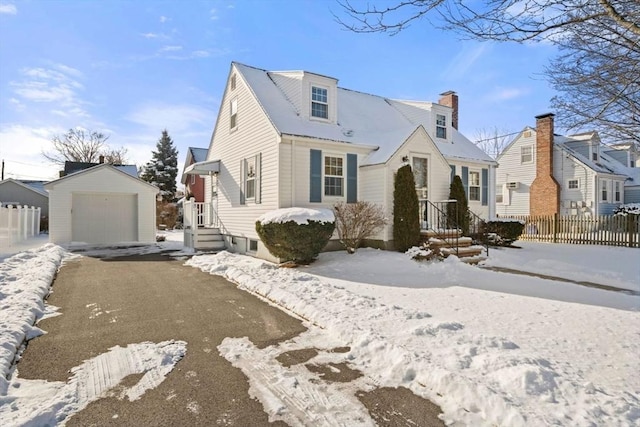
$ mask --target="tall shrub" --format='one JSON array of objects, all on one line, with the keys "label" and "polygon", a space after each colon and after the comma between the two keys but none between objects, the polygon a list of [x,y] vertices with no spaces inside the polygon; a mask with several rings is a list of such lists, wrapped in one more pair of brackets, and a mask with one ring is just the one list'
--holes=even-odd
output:
[{"label": "tall shrub", "polygon": [[463,234],[468,235],[469,231],[470,218],[467,198],[461,178],[456,174],[450,186],[449,200],[456,200],[456,203],[448,203],[447,208],[448,227],[452,228],[457,227],[461,229]]},{"label": "tall shrub", "polygon": [[419,205],[415,185],[414,177],[410,165],[405,165],[398,170],[395,177],[394,189],[393,222],[393,230],[394,244],[397,251],[406,252],[410,247],[418,245],[420,241]]}]

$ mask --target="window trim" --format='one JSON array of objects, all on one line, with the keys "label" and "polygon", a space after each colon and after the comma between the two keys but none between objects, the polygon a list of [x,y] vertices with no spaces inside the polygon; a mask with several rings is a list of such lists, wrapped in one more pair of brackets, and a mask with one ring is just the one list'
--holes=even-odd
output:
[{"label": "window trim", "polygon": [[[259,246],[259,241],[256,239],[247,238],[247,247],[246,249],[248,253],[252,253],[253,254],[257,253]],[[252,244],[255,243],[255,249],[252,249]]]},{"label": "window trim", "polygon": [[622,191],[623,187],[621,182],[619,181],[614,181],[613,190],[613,202],[616,203],[621,203],[623,198],[623,193]]},{"label": "window trim", "polygon": [[[346,154],[341,154],[322,152],[322,198],[337,199],[344,199],[346,195]],[[340,159],[341,163],[341,175],[329,175],[326,173],[327,163],[327,158],[331,158]],[[341,194],[339,195],[327,194],[327,184],[326,177],[333,178],[337,178],[341,180],[341,186],[340,184]]]},{"label": "window trim", "polygon": [[[445,114],[440,114],[436,113],[436,119],[435,124],[436,132],[436,138],[443,139],[447,139],[447,118]],[[438,131],[441,130],[444,134],[444,136],[440,136]],[[443,120],[441,123],[438,118],[442,118]]]},{"label": "window trim", "polygon": [[[574,178],[576,179],[568,179],[567,182],[567,189],[571,191],[575,191],[580,190],[580,179],[578,178]],[[571,186],[572,182],[576,182],[576,186],[574,187]]]},{"label": "window trim", "polygon": [[[421,156],[417,155],[411,157],[411,163],[412,171],[414,175],[414,181],[416,174],[414,161],[417,159],[424,160],[426,163],[426,171],[425,176],[426,182],[426,186],[418,186],[417,180],[416,183],[415,188],[418,195],[419,199],[424,198],[428,199],[429,183],[429,160],[430,160],[428,156]],[[422,193],[422,195],[419,194]]]},{"label": "window trim", "polygon": [[[524,145],[520,147],[520,164],[532,164],[534,160],[534,146],[532,145]],[[531,158],[530,159],[525,161],[524,158],[525,154],[524,153],[525,149],[530,150],[530,154],[526,155]]]},{"label": "window trim", "polygon": [[[481,200],[481,190],[482,186],[481,177],[481,172],[476,170],[469,170],[468,174],[468,187],[469,191],[468,198],[469,201],[480,202]],[[472,198],[472,189],[477,187],[477,198]],[[472,185],[472,176],[477,175],[477,185]]]},{"label": "window trim", "polygon": [[[320,85],[311,84],[310,89],[310,118],[315,120],[319,120],[328,121],[330,116],[329,107],[329,88],[324,86]],[[326,106],[326,117],[314,115],[314,104]],[[325,101],[314,99],[314,89],[320,90],[324,91]]]},{"label": "window trim", "polygon": [[[247,201],[251,201],[255,200],[256,192],[256,185],[257,173],[255,161],[256,162],[255,157],[251,157],[244,160],[246,161],[245,180],[244,184],[245,200]],[[252,189],[253,193],[250,197],[248,191],[250,182],[252,185]],[[253,167],[253,170],[250,168]]]},{"label": "window trim", "polygon": [[609,189],[608,180],[604,179],[601,179],[600,182],[599,194],[599,198],[600,202],[605,202],[605,203],[609,201]]}]

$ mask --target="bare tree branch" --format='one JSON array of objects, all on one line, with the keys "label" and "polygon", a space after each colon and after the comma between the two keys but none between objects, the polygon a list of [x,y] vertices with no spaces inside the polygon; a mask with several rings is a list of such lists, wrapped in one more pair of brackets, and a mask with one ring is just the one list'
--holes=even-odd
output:
[{"label": "bare tree branch", "polygon": [[124,148],[114,149],[110,148],[105,144],[109,137],[100,132],[94,131],[86,131],[80,128],[71,129],[65,134],[61,136],[57,135],[52,138],[52,151],[43,151],[43,156],[48,160],[55,164],[64,165],[65,161],[71,161],[93,163],[98,162],[101,155],[105,156],[105,161],[109,163],[118,164],[122,164],[126,163],[126,156],[127,150]]}]

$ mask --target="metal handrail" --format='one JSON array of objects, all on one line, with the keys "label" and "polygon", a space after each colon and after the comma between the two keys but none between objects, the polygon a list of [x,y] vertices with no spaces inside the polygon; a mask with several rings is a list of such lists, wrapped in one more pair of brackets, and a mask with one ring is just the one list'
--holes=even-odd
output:
[{"label": "metal handrail", "polygon": [[[449,200],[438,202],[432,202],[428,200],[423,200],[422,206],[421,219],[427,230],[433,231],[437,238],[443,241],[445,245],[451,249],[455,250],[456,256],[459,255],[459,243],[460,229],[456,223],[454,218],[450,218],[447,213],[447,208],[450,203],[455,204],[455,209],[457,213],[457,200]],[[455,236],[452,238],[446,234],[448,230],[456,230]]]}]

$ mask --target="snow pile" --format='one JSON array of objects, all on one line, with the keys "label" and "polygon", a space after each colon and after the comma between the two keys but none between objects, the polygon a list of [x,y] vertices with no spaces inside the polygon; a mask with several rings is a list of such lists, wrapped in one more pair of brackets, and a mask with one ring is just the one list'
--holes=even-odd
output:
[{"label": "snow pile", "polygon": [[[54,425],[65,422],[67,418],[83,409],[92,402],[106,396],[133,401],[138,399],[148,390],[157,387],[186,353],[186,343],[182,341],[165,341],[157,344],[149,342],[131,344],[126,347],[114,346],[108,351],[84,362],[71,370],[72,375],[68,383],[14,378],[5,397],[0,393],[0,416],[4,426],[23,425]],[[144,374],[136,384],[130,387],[116,387],[124,378],[133,374]]]},{"label": "snow pile", "polygon": [[630,203],[623,205],[619,206],[614,210],[614,214],[616,215],[620,215],[625,216],[629,214],[638,215],[640,215],[640,203]]},{"label": "snow pile", "polygon": [[[607,294],[617,294],[608,304],[638,310],[640,298],[541,279],[480,270],[462,263],[453,258],[442,263],[420,264],[410,260],[407,255],[365,249],[352,256],[333,253],[321,254],[319,261],[307,270],[319,274],[335,272],[334,277],[312,275],[303,271],[277,268],[272,264],[226,252],[192,258],[188,264],[235,281],[240,288],[256,294],[308,320],[314,333],[323,333],[327,340],[338,341],[352,348],[346,356],[352,366],[360,370],[380,386],[403,386],[441,406],[445,422],[467,425],[563,425],[569,421],[573,425],[627,425],[640,422],[640,375],[637,371],[637,355],[640,351],[640,335],[634,325],[640,325],[640,313],[598,306],[597,299],[607,299]],[[271,391],[255,386],[250,368],[242,369],[250,378],[254,394],[263,401],[272,401],[265,408],[274,419],[285,419],[296,409],[289,405],[286,410],[281,407],[300,384],[291,374],[271,367],[283,399],[277,405],[268,395]],[[219,351],[239,367],[257,362],[248,356],[233,362],[241,346],[251,354],[250,342],[224,342]],[[581,295],[591,306],[553,300],[554,285],[562,292]],[[547,283],[544,299],[516,295]],[[493,290],[461,288],[477,282]],[[370,285],[384,278],[394,287]],[[412,283],[412,289],[399,287],[393,280]]]},{"label": "snow pile", "polygon": [[295,208],[287,208],[270,211],[259,217],[257,221],[264,225],[271,223],[285,223],[291,221],[293,221],[301,225],[306,225],[310,221],[327,222],[331,223],[335,222],[335,217],[333,211],[329,209],[316,209],[293,207]]},{"label": "snow pile", "polygon": [[47,244],[39,248],[20,253],[4,260],[0,265],[0,396],[6,392],[8,385],[7,380],[18,349],[24,341],[45,333],[33,325],[44,313],[44,299],[48,294],[52,281],[66,254],[61,247],[51,244]]}]

